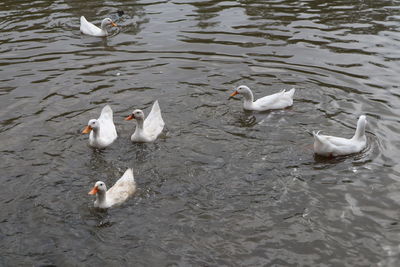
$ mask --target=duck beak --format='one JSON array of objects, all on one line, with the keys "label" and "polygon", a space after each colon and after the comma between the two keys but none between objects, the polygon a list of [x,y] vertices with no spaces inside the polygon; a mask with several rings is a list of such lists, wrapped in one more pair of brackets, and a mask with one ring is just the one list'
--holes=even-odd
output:
[{"label": "duck beak", "polygon": [[132,114],[125,118],[126,121],[130,120],[135,119],[134,115]]},{"label": "duck beak", "polygon": [[240,93],[238,91],[234,91],[230,96],[231,97],[235,96],[236,95]]},{"label": "duck beak", "polygon": [[116,24],[117,23],[111,22],[111,25],[115,27],[119,26]]},{"label": "duck beak", "polygon": [[93,128],[90,126],[86,126],[84,130],[83,129],[82,134],[86,134],[90,133],[90,132]]},{"label": "duck beak", "polygon": [[88,191],[88,194],[93,195],[94,195],[99,191],[97,186],[96,186],[94,187],[93,188],[89,193]]},{"label": "duck beak", "polygon": [[239,92],[235,90],[230,96],[228,99],[228,100],[238,94],[239,94]]}]

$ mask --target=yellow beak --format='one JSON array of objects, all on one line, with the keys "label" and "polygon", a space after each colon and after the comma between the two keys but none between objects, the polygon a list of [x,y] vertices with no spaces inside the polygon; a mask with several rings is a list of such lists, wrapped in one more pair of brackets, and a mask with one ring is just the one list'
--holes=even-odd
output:
[{"label": "yellow beak", "polygon": [[135,119],[134,115],[132,114],[130,115],[124,119],[128,121],[129,120]]},{"label": "yellow beak", "polygon": [[88,194],[93,195],[94,195],[99,191],[97,186],[96,186],[94,187],[93,188],[89,193],[88,191]]},{"label": "yellow beak", "polygon": [[93,128],[89,126],[86,126],[84,130],[82,132],[83,134],[87,134],[90,133],[90,132]]},{"label": "yellow beak", "polygon": [[235,96],[236,95],[240,93],[238,91],[234,91],[230,96],[231,97]]}]

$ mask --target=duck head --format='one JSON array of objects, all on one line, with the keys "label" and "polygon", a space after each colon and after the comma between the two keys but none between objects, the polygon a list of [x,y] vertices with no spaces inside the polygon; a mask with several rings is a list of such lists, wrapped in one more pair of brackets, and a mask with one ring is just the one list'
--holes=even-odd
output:
[{"label": "duck head", "polygon": [[103,18],[101,25],[101,29],[105,30],[104,29],[108,26],[110,25],[116,27],[117,27],[117,24],[113,22],[110,18],[105,18],[104,20]]},{"label": "duck head", "polygon": [[242,86],[238,86],[235,90],[230,96],[231,97],[235,96],[235,95],[239,94],[243,95],[244,98],[249,100],[253,100],[253,95],[249,87],[248,87],[244,85],[240,85]]},{"label": "duck head", "polygon": [[144,114],[142,110],[137,109],[133,111],[132,114],[125,118],[125,120],[130,120],[135,119],[139,121],[140,120],[144,120]]},{"label": "duck head", "polygon": [[100,194],[104,194],[107,190],[107,188],[104,182],[100,181],[97,181],[94,186],[90,192],[88,192],[88,194],[93,195]]},{"label": "duck head", "polygon": [[97,131],[96,130],[100,128],[99,122],[95,119],[91,119],[88,123],[88,124],[82,132],[83,134],[87,134],[91,132],[93,130]]},{"label": "duck head", "polygon": [[365,129],[367,124],[367,120],[365,115],[361,115],[358,120],[357,125],[357,126],[355,134],[353,138],[357,138],[357,139],[365,137]]}]

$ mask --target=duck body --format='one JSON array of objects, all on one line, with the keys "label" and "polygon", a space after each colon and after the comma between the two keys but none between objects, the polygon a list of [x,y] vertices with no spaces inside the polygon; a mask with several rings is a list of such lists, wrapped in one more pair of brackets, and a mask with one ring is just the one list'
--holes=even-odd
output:
[{"label": "duck body", "polygon": [[353,137],[349,139],[339,137],[324,135],[319,134],[319,132],[313,132],[314,140],[314,153],[321,156],[329,157],[342,156],[360,152],[366,147],[367,143],[367,139],[365,133],[366,122],[366,118],[363,114],[359,119],[357,123],[357,128],[355,133]]},{"label": "duck body", "polygon": [[246,110],[259,111],[263,111],[277,109],[283,109],[293,105],[293,96],[295,92],[294,88],[286,92],[286,90],[270,95],[260,98],[254,101],[254,97],[252,91],[246,85],[242,85],[237,87],[235,91],[230,95],[233,96],[239,94],[243,95],[244,101],[243,108]]},{"label": "duck body", "polygon": [[105,183],[101,181],[96,182],[94,188],[88,193],[92,195],[96,195],[96,199],[94,203],[94,208],[99,208],[106,209],[116,205],[122,204],[125,201],[136,192],[137,187],[134,178],[133,174],[133,170],[130,168],[125,171],[123,175],[111,188],[107,190]]},{"label": "duck body", "polygon": [[143,111],[139,110],[134,110],[131,115],[126,118],[126,120],[136,119],[136,128],[134,133],[132,134],[131,139],[132,142],[151,142],[155,141],[162,131],[165,125],[161,114],[161,110],[158,103],[158,100],[156,100],[153,105],[151,110],[146,119],[144,119],[144,115]]},{"label": "duck body", "polygon": [[88,125],[83,131],[83,133],[89,133],[90,131],[89,138],[89,145],[96,148],[104,148],[112,144],[117,138],[117,132],[113,120],[113,112],[110,106],[107,105],[102,109],[100,117],[97,120],[93,119],[89,121]]},{"label": "duck body", "polygon": [[103,37],[108,35],[107,27],[108,25],[117,26],[110,18],[104,18],[101,24],[101,28],[100,28],[89,22],[88,22],[84,16],[80,16],[80,31],[85,34],[93,36]]}]

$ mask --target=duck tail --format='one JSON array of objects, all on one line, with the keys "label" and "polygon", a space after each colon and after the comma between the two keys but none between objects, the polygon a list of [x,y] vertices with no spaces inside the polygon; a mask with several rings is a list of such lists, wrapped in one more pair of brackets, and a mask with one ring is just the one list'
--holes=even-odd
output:
[{"label": "duck tail", "polygon": [[319,135],[320,131],[312,131],[313,136],[316,137]]},{"label": "duck tail", "polygon": [[158,100],[155,100],[155,101],[153,104],[151,112],[152,111],[154,110],[155,111],[161,111]]},{"label": "duck tail", "polygon": [[101,116],[108,116],[112,118],[113,116],[113,112],[110,106],[108,105],[107,105],[104,107],[103,108],[101,112]]},{"label": "duck tail", "polygon": [[313,131],[312,133],[314,137],[314,140],[317,142],[322,143],[322,141],[320,139],[319,135],[320,131]]},{"label": "duck tail", "polygon": [[128,168],[125,172],[124,175],[126,177],[129,179],[130,178],[134,180],[132,181],[135,181],[133,173],[133,169],[132,168]]},{"label": "duck tail", "polygon": [[295,92],[295,88],[290,89],[288,92],[283,93],[285,94],[285,96],[292,98],[293,98],[293,96]]}]

